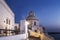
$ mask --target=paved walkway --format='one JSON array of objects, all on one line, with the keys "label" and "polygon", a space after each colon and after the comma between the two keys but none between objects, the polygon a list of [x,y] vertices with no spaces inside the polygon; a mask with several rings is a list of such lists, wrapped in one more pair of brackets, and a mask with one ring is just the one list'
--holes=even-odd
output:
[{"label": "paved walkway", "polygon": [[26,34],[21,34],[12,36],[4,37],[0,37],[0,40],[25,40],[26,38]]}]

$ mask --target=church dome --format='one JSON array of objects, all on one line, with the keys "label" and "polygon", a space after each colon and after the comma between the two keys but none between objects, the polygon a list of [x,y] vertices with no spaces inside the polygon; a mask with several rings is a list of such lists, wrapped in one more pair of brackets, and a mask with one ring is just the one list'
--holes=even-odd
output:
[{"label": "church dome", "polygon": [[29,17],[28,15],[27,20],[38,20],[35,16],[33,11],[30,11],[29,13]]}]

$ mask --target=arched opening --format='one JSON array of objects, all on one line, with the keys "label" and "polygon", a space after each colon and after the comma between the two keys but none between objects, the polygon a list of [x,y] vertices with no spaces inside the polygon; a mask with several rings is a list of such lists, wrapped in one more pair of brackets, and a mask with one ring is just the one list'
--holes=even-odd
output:
[{"label": "arched opening", "polygon": [[35,27],[36,26],[36,22],[34,22]]}]

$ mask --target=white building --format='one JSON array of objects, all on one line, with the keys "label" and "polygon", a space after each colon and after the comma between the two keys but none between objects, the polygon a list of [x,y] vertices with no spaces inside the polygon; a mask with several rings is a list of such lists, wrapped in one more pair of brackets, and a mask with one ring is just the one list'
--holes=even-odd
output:
[{"label": "white building", "polygon": [[7,29],[12,29],[13,31],[14,27],[14,14],[5,2],[4,0],[0,0],[0,29],[5,29],[7,26]]},{"label": "white building", "polygon": [[30,11],[28,17],[24,20],[21,20],[20,23],[20,27],[22,32],[24,32],[26,27],[25,22],[25,20],[30,24],[27,26],[27,27],[28,33],[27,31],[28,35],[28,39],[31,40],[54,40],[54,38],[47,34],[47,33],[44,27],[40,25],[39,21],[34,14],[34,12],[32,11]]},{"label": "white building", "polygon": [[15,23],[14,29],[15,33],[16,34],[20,34],[20,24],[19,23]]},{"label": "white building", "polygon": [[[19,26],[20,28],[19,23],[15,23],[15,26],[18,30]],[[15,28],[14,27],[14,29],[15,29]]]},{"label": "white building", "polygon": [[25,21],[27,20],[20,20],[20,31],[21,35],[23,33],[25,33]]},{"label": "white building", "polygon": [[4,0],[0,0],[0,30],[9,29],[7,30],[11,29],[9,30],[14,30],[14,26],[15,20],[14,19],[15,15],[14,14],[8,6]]},{"label": "white building", "polygon": [[[19,33],[17,31],[21,30],[20,31],[22,34],[25,33],[23,36],[24,36],[28,39],[31,40],[54,40],[54,38],[50,36],[46,33],[45,32],[44,28],[40,26],[39,20],[35,17],[34,12],[32,11],[29,12],[29,16],[24,20],[21,20],[20,23],[20,28],[18,23],[15,23],[14,16],[15,18],[14,14],[5,2],[4,0],[0,0],[0,34],[8,35],[12,35],[11,32],[12,31],[14,30],[15,32],[14,28],[16,27],[16,29],[19,29],[19,30],[16,31],[16,35],[17,34]],[[28,21],[29,23],[29,25],[27,25],[29,26],[25,25],[25,21]],[[6,33],[8,34],[5,34]],[[20,34],[20,36],[21,36],[21,35]],[[14,38],[14,37],[13,36],[13,38]],[[28,37],[29,38],[27,38],[27,37]]]}]

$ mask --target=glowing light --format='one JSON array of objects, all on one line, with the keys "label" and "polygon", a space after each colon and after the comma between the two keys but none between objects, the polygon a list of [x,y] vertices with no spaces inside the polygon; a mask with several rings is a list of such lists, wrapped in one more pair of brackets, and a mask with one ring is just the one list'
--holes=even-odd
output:
[{"label": "glowing light", "polygon": [[27,22],[26,20],[25,25],[28,26],[29,24],[28,20]]},{"label": "glowing light", "polygon": [[29,22],[27,21],[25,21],[25,30],[26,38],[28,38],[28,28]]}]

